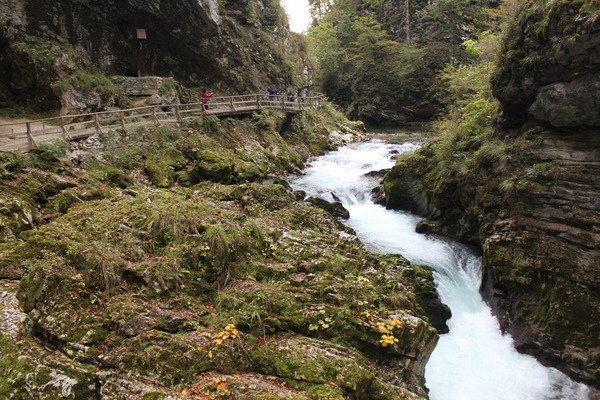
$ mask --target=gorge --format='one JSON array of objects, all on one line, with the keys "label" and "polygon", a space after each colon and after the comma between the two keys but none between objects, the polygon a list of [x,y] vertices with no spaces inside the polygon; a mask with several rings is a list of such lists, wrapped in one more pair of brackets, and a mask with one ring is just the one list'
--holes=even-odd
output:
[{"label": "gorge", "polygon": [[[435,400],[595,400],[600,397],[600,141],[600,6],[595,0],[309,0],[313,23],[306,34],[291,33],[280,0],[182,0],[74,1],[0,0],[0,146],[17,135],[1,123],[55,117],[36,123],[69,137],[76,122],[91,133],[84,138],[27,144],[28,152],[0,151],[0,399],[187,400],[262,399]],[[215,97],[259,93],[268,101],[267,87],[277,88],[294,110],[261,107],[261,97],[244,113],[216,113],[216,103],[199,101],[204,88],[217,92]],[[329,98],[305,108],[302,101],[321,91]],[[200,112],[181,118],[184,103],[197,103]],[[106,110],[102,127],[98,118],[84,119],[81,114]],[[149,106],[163,118],[139,115]],[[392,133],[374,135],[372,125]]]}]

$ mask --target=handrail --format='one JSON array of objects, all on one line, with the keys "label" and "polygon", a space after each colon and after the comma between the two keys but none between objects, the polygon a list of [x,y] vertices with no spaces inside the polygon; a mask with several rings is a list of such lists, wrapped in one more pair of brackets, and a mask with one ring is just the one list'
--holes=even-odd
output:
[{"label": "handrail", "polygon": [[28,151],[37,147],[36,141],[51,141],[61,138],[68,140],[74,140],[104,133],[103,128],[120,128],[127,131],[127,125],[144,123],[145,119],[158,125],[162,123],[180,123],[184,120],[200,116],[216,115],[217,116],[241,114],[266,109],[271,109],[289,112],[301,112],[308,108],[319,108],[325,96],[321,93],[313,96],[304,96],[272,95],[261,93],[231,96],[219,96],[211,98],[206,104],[202,101],[190,103],[166,105],[154,105],[115,110],[110,110],[88,113],[64,115],[24,121],[0,124],[0,151],[17,149]]},{"label": "handrail", "polygon": [[[151,109],[155,107],[173,107],[176,105],[182,106],[197,105],[203,105],[203,102],[197,102],[195,103],[186,103],[167,105],[154,105],[139,107],[124,109],[99,111],[90,113],[61,115],[53,117],[48,117],[40,119],[29,120],[20,122],[8,123],[0,124],[0,127],[4,127],[18,125],[23,125],[28,122],[31,123],[38,123],[61,119],[61,118],[68,119],[87,117],[96,115],[102,115],[143,110],[146,109]],[[283,95],[270,95],[260,93],[262,94],[255,94],[232,96],[226,96],[212,97],[208,104],[217,102],[219,100],[227,100],[241,97],[254,99],[258,96],[265,98],[269,98],[286,99],[291,96]],[[321,100],[325,97],[323,94],[318,94],[314,96],[308,96],[302,97],[293,95],[294,99],[300,98],[305,102],[312,99]]]}]

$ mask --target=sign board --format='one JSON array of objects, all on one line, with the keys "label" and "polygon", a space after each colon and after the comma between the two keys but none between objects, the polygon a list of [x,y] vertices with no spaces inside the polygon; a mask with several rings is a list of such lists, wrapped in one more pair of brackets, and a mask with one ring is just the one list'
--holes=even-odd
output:
[{"label": "sign board", "polygon": [[138,40],[146,40],[147,38],[146,30],[141,28],[140,29],[136,29],[136,35]]}]

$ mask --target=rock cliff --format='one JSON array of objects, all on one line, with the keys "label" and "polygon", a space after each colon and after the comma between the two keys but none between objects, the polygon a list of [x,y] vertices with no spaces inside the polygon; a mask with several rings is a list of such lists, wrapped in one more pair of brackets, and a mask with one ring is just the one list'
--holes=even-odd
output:
[{"label": "rock cliff", "polygon": [[95,75],[155,75],[174,78],[186,85],[208,85],[221,91],[236,93],[265,88],[270,82],[284,88],[310,84],[300,38],[290,33],[285,15],[278,0],[245,1],[187,0],[177,2],[156,0],[106,1],[73,1],[1,0],[0,8],[0,106],[24,105],[39,110],[58,109],[64,101],[61,97],[68,87],[82,88],[103,95],[104,102],[110,105],[118,91],[108,82],[99,83],[94,80]]},{"label": "rock cliff", "polygon": [[598,4],[592,1],[529,1],[521,11],[505,39],[501,58],[493,80],[493,90],[502,108],[495,132],[482,142],[470,139],[448,144],[450,152],[441,152],[441,141],[425,146],[419,153],[400,160],[385,180],[388,206],[411,209],[431,219],[423,228],[480,244],[483,249],[486,275],[482,289],[505,330],[511,333],[519,350],[534,355],[544,363],[557,367],[576,379],[598,386],[600,379],[600,229],[600,110],[598,99],[600,76],[600,22]]}]

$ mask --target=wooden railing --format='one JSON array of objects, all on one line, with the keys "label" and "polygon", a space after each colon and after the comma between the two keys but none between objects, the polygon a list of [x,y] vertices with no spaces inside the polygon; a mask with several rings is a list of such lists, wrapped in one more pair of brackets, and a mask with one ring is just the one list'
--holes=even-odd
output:
[{"label": "wooden railing", "polygon": [[300,112],[307,108],[319,108],[324,98],[322,94],[304,97],[291,97],[284,95],[278,95],[250,94],[237,96],[213,97],[205,107],[202,102],[182,104],[148,106],[119,110],[115,110],[73,115],[67,115],[12,123],[0,124],[0,151],[29,151],[37,148],[38,143],[55,141],[61,139],[71,141],[85,138],[111,130],[120,129],[126,131],[131,128],[151,122],[157,125],[168,124],[179,124],[185,120],[210,115],[216,116],[249,113],[265,109],[270,109],[293,113]]}]

